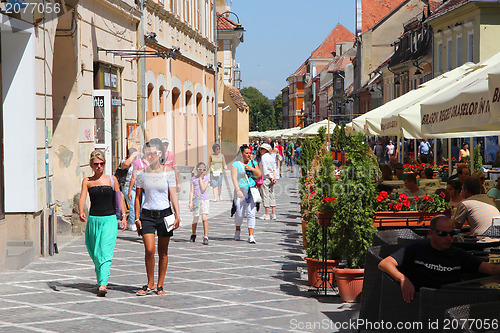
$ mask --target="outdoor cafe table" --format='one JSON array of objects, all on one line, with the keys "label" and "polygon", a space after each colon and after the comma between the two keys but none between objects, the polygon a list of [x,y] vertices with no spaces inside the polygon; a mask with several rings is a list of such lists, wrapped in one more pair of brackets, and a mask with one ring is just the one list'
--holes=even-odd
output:
[{"label": "outdoor cafe table", "polygon": [[443,289],[453,289],[470,290],[487,291],[497,293],[500,298],[500,275],[496,275],[494,276],[489,276],[471,280],[450,284],[442,286]]}]

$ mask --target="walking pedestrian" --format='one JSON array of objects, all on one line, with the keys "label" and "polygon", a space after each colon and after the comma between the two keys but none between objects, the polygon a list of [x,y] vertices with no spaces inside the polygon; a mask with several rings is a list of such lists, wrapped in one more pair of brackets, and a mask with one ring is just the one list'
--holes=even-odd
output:
[{"label": "walking pedestrian", "polygon": [[[265,209],[265,214],[260,218],[263,220],[276,219],[276,202],[274,192],[274,186],[277,182],[277,176],[276,163],[272,156],[270,152],[273,148],[268,144],[266,143],[261,145],[260,149],[262,158],[261,157],[260,169],[264,177],[263,183],[260,189],[262,195],[263,205]],[[269,211],[271,207],[271,215]]]},{"label": "walking pedestrian", "polygon": [[[146,143],[145,150],[145,155],[149,163],[142,173],[138,175],[136,183],[137,189],[135,204],[135,221],[138,233],[142,237],[145,250],[145,263],[148,283],[135,293],[140,296],[150,294],[155,288],[154,276],[155,256],[155,231],[158,236],[158,280],[156,286],[157,295],[166,295],[164,288],[164,282],[168,261],[168,249],[170,238],[173,234],[173,231],[179,227],[180,218],[175,173],[172,168],[161,164],[161,160],[164,154],[164,147],[160,139],[155,138]],[[175,213],[175,220],[173,224],[173,229],[167,230],[167,222],[165,218]],[[144,199],[144,203],[141,211],[142,197],[143,192],[145,194]]]},{"label": "walking pedestrian", "polygon": [[162,164],[166,165],[174,170],[177,187],[177,192],[180,192],[182,188],[180,183],[178,170],[174,152],[168,150],[169,145],[169,141],[168,138],[162,138],[161,140],[163,144],[164,148],[164,157],[162,161]]},{"label": "walking pedestrian", "polygon": [[395,153],[395,147],[392,140],[389,140],[389,142],[386,147],[385,149],[386,157],[387,161],[390,161],[390,159]]},{"label": "walking pedestrian", "polygon": [[213,202],[222,201],[222,195],[221,197],[222,190],[222,186],[224,174],[227,170],[227,166],[224,155],[221,152],[221,148],[219,144],[215,143],[212,147],[213,153],[210,157],[209,170],[210,168],[210,185],[212,186],[214,198]]},{"label": "walking pedestrian", "polygon": [[127,229],[131,231],[137,231],[136,226],[134,221],[135,215],[134,207],[135,201],[135,195],[136,191],[135,186],[131,188],[129,187],[130,183],[133,173],[134,169],[133,164],[136,159],[140,157],[140,152],[133,148],[129,148],[127,154],[127,158],[122,161],[121,165],[122,169],[127,169],[127,173],[122,191],[125,198],[129,207],[129,214],[127,220]]},{"label": "walking pedestrian", "polygon": [[234,200],[234,204],[236,208],[235,221],[235,234],[234,239],[238,241],[240,240],[241,225],[243,221],[243,217],[246,212],[247,224],[249,234],[248,243],[256,243],[254,235],[255,221],[255,217],[257,209],[256,205],[250,191],[250,187],[255,187],[256,183],[254,179],[260,179],[262,175],[257,162],[251,159],[252,149],[247,145],[242,145],[239,149],[239,154],[236,159],[232,164],[231,170],[232,180],[235,189]]},{"label": "walking pedestrian", "polygon": [[284,157],[284,151],[283,146],[281,141],[276,140],[275,143],[275,148],[277,148],[278,152],[277,159],[278,157],[278,177],[281,178],[282,172],[282,168]]},{"label": "walking pedestrian", "polygon": [[208,225],[209,203],[209,199],[207,191],[210,179],[207,175],[207,169],[205,163],[199,162],[190,181],[189,209],[193,212],[192,233],[190,241],[195,243],[197,224],[201,214],[204,232],[202,244],[204,245],[208,245]]},{"label": "walking pedestrian", "polygon": [[[83,178],[81,192],[78,204],[80,221],[84,223],[87,222],[85,233],[85,243],[89,254],[94,263],[98,287],[98,296],[104,297],[107,292],[107,287],[113,255],[117,237],[116,210],[115,206],[117,205],[115,196],[120,195],[119,202],[121,203],[121,196],[119,188],[118,181],[115,176],[111,176],[105,175],[104,170],[106,160],[104,155],[101,151],[95,150],[90,154],[90,165],[94,173],[91,177]],[[84,210],[87,194],[88,193],[90,197],[90,202],[89,215],[87,220]],[[124,205],[121,206],[122,218],[122,228],[125,228],[127,223],[125,209]]]},{"label": "walking pedestrian", "polygon": [[294,153],[295,151],[293,141],[292,143],[291,139],[288,139],[288,141],[285,152],[286,153],[286,157],[287,171],[289,171],[293,172],[293,163]]}]

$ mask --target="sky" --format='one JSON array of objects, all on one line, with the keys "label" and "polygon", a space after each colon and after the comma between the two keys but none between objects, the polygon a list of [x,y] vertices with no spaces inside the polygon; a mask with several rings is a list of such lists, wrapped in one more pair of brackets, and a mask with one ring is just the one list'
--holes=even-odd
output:
[{"label": "sky", "polygon": [[[245,30],[244,41],[236,48],[236,62],[240,63],[242,82],[241,88],[251,86],[257,88],[269,99],[274,99],[287,84],[286,78],[295,72],[310,55],[312,51],[318,47],[338,23],[355,33],[355,0],[232,0],[231,11],[237,15]],[[230,13],[229,18],[236,22],[236,17]]]}]

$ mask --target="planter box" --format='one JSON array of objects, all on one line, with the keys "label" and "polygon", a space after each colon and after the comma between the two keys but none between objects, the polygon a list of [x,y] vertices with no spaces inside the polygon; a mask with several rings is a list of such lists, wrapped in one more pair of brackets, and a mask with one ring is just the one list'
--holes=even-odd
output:
[{"label": "planter box", "polygon": [[430,220],[435,216],[442,213],[434,212],[436,213],[430,213],[419,211],[401,211],[397,212],[389,211],[381,211],[375,213],[374,220],[374,226],[378,228],[388,228],[411,227],[428,227],[430,224]]},{"label": "planter box", "polygon": [[321,226],[329,226],[330,224],[330,222],[333,216],[333,213],[323,213],[317,212],[316,214],[317,220],[317,224]]},{"label": "planter box", "polygon": [[[323,260],[319,260],[310,258],[305,258],[307,263],[308,273],[308,285],[317,288],[321,287],[322,283],[321,277],[318,270],[323,268],[324,266]],[[328,281],[328,287],[333,286],[335,281],[334,276],[334,270],[340,262],[340,260],[327,260],[327,272],[329,280]]]}]

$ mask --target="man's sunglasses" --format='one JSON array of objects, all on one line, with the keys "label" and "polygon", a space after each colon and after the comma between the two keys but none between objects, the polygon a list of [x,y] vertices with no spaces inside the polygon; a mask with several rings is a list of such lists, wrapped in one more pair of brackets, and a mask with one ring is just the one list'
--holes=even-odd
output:
[{"label": "man's sunglasses", "polygon": [[100,162],[94,163],[96,162],[92,163],[96,166],[104,166],[105,164],[105,162]]},{"label": "man's sunglasses", "polygon": [[199,168],[196,170],[201,171],[206,171],[206,169],[204,168]]},{"label": "man's sunglasses", "polygon": [[161,154],[161,151],[157,151],[153,152],[145,153],[146,156],[156,156]]},{"label": "man's sunglasses", "polygon": [[433,230],[438,236],[443,237],[447,237],[445,236],[450,235],[452,237],[458,233],[454,230],[450,231],[438,230]]}]

